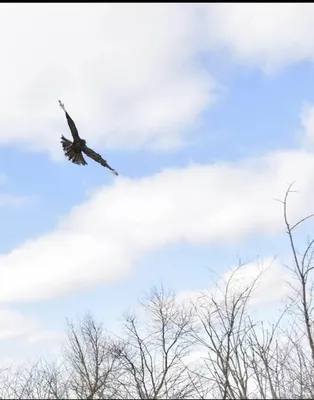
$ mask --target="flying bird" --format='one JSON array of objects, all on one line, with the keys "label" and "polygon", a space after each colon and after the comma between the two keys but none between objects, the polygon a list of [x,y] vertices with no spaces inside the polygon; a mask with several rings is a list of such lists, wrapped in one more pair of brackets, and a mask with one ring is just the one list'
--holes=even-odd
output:
[{"label": "flying bird", "polygon": [[61,137],[61,141],[64,152],[67,158],[72,162],[78,165],[88,165],[84,158],[82,152],[95,161],[99,163],[103,166],[109,169],[114,175],[118,176],[118,173],[114,169],[110,167],[106,160],[103,159],[100,154],[97,153],[86,145],[86,141],[80,138],[79,134],[74,122],[67,112],[63,103],[59,99],[59,104],[65,113],[70,130],[73,137],[73,142],[69,140],[62,135]]}]

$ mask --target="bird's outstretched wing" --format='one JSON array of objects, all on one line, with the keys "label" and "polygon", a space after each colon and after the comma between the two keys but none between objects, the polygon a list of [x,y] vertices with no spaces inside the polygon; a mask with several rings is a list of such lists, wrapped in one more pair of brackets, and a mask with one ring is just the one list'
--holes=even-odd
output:
[{"label": "bird's outstretched wing", "polygon": [[85,145],[82,149],[83,152],[89,157],[95,161],[99,163],[103,166],[109,169],[114,175],[118,176],[118,174],[114,169],[110,167],[106,160],[103,159],[100,154],[96,153],[96,152]]},{"label": "bird's outstretched wing", "polygon": [[70,128],[72,136],[73,136],[74,141],[80,138],[79,137],[78,131],[73,120],[72,119],[69,115],[65,108],[64,104],[59,100],[59,104],[61,108],[62,108],[66,115],[67,120],[69,128]]}]

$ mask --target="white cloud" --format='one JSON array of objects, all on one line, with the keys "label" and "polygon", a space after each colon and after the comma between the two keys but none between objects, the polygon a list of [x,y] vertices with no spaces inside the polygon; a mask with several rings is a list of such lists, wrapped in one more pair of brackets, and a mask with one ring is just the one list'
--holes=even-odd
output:
[{"label": "white cloud", "polygon": [[256,282],[255,288],[252,293],[251,298],[250,305],[256,307],[265,304],[283,300],[286,300],[291,293],[291,288],[288,283],[292,283],[292,277],[288,270],[282,265],[280,261],[269,258],[261,262],[257,261],[249,263],[237,270],[237,266],[233,267],[224,275],[223,279],[226,283],[230,278],[232,283],[231,288],[230,287],[231,292],[238,293],[253,285],[255,280],[258,278]]},{"label": "white cloud", "polygon": [[46,341],[59,341],[64,339],[64,334],[56,331],[45,330],[41,328],[39,322],[35,318],[27,317],[19,312],[18,311],[6,308],[0,308],[0,339],[1,343],[6,343],[5,341],[9,339],[18,338],[23,338],[26,342],[30,343],[34,343]]},{"label": "white cloud", "polygon": [[63,159],[59,141],[61,134],[70,135],[64,116],[57,103],[58,98],[64,102],[82,134],[92,146],[103,147],[145,148],[167,150],[182,145],[191,126],[200,115],[216,98],[218,87],[199,60],[200,53],[225,46],[238,61],[261,67],[265,72],[272,72],[294,62],[314,59],[314,46],[311,39],[314,32],[313,4],[156,4],[152,5],[138,4],[1,4],[0,9],[0,45],[2,58],[0,84],[5,95],[0,103],[0,145],[14,144],[33,151],[47,151],[54,159]]},{"label": "white cloud", "polygon": [[49,358],[57,356],[60,351],[60,345],[66,341],[66,334],[58,331],[43,329],[38,320],[24,315],[18,311],[6,308],[0,308],[0,351],[2,356],[0,362],[0,368],[21,364],[32,360],[36,360],[36,357],[44,356]]},{"label": "white cloud", "polygon": [[26,335],[33,331],[38,327],[35,321],[24,316],[16,311],[5,309],[0,309],[0,340],[8,339],[13,337]]},{"label": "white cloud", "polygon": [[53,297],[103,282],[110,283],[120,280],[130,273],[135,262],[142,254],[160,249],[166,245],[182,242],[200,244],[240,240],[248,236],[259,234],[274,235],[284,230],[281,204],[272,198],[282,198],[289,182],[297,180],[296,188],[301,192],[290,196],[290,213],[292,221],[314,209],[311,200],[314,194],[314,155],[303,150],[271,153],[256,159],[249,159],[238,162],[213,165],[192,165],[183,169],[169,169],[150,177],[139,179],[119,178],[113,186],[100,188],[87,202],[75,207],[53,232],[28,242],[9,253],[0,257],[0,301],[28,300]]},{"label": "white cloud", "polygon": [[29,340],[22,337],[14,339],[9,342],[5,340],[0,343],[0,349],[2,356],[0,362],[0,368],[16,367],[37,362],[42,359],[49,361],[54,361],[60,357],[61,353],[62,345],[66,343],[66,335],[56,332],[53,336],[53,334],[48,335],[40,341],[36,340],[36,341]]},{"label": "white cloud", "polygon": [[228,287],[228,294],[231,295],[243,292],[248,287],[255,287],[250,296],[249,307],[257,307],[264,306],[268,304],[285,300],[292,294],[292,290],[290,284],[294,283],[292,274],[282,264],[279,260],[271,258],[266,258],[263,260],[258,260],[242,265],[239,269],[239,265],[232,266],[215,282],[217,286],[212,283],[209,287],[196,290],[181,291],[177,296],[178,301],[187,306],[192,302],[195,303],[202,302],[204,294],[215,297],[216,301],[223,300],[226,288],[226,283],[229,282]]},{"label": "white cloud", "polygon": [[70,135],[64,116],[57,103],[58,98],[64,102],[82,134],[91,144],[110,147],[150,147],[168,149],[181,143],[188,128],[205,108],[215,99],[213,78],[195,61],[198,48],[196,5],[158,4],[151,5],[129,4],[1,4],[0,9],[0,47],[2,56],[0,82],[1,90],[5,95],[0,103],[0,144],[13,143],[34,150],[47,150],[54,158],[62,157],[59,141],[61,134]]},{"label": "white cloud", "polygon": [[207,45],[211,48],[227,48],[230,53],[237,61],[262,68],[266,73],[273,73],[286,66],[293,63],[306,60],[313,61],[314,57],[314,44],[312,38],[314,34],[314,5],[303,3],[271,3],[267,4],[249,3],[225,3],[204,6],[204,22],[206,26],[204,34],[207,38]]}]

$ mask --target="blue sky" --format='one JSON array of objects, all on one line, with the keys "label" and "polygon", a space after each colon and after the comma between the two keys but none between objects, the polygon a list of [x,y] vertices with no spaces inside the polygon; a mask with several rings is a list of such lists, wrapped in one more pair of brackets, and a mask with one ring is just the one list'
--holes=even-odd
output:
[{"label": "blue sky", "polygon": [[[89,310],[110,328],[116,326],[123,312],[136,305],[138,298],[153,285],[161,282],[183,294],[212,286],[210,267],[223,276],[241,259],[252,263],[260,256],[268,262],[275,254],[279,260],[270,271],[276,281],[275,301],[287,294],[279,272],[284,270],[280,262],[289,258],[280,204],[272,199],[282,197],[287,186],[294,179],[300,191],[291,202],[291,218],[295,219],[311,211],[314,183],[311,172],[314,162],[311,144],[314,138],[314,70],[312,62],[314,49],[308,37],[314,26],[314,5],[201,5],[155,4],[150,10],[144,5],[83,4],[1,5],[6,19],[0,28],[1,38],[10,37],[3,45],[5,61],[1,78],[5,95],[0,108],[0,202],[1,236],[0,253],[0,296],[3,330],[7,333],[0,344],[9,360],[27,357],[36,350],[38,354],[59,347],[66,317],[75,317]],[[65,159],[59,142],[61,134],[71,138],[64,114],[56,102],[59,98],[64,102],[80,133],[120,174],[116,177],[90,159],[86,167],[76,166]],[[68,17],[73,11],[75,16],[68,25]],[[39,337],[30,345],[29,339]]]}]

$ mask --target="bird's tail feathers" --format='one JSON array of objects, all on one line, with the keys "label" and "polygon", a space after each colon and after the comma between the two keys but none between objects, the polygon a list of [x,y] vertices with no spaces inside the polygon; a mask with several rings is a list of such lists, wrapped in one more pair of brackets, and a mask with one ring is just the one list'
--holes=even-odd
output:
[{"label": "bird's tail feathers", "polygon": [[82,154],[83,153],[75,153],[73,158],[72,162],[79,165],[87,165],[87,163],[84,158]]},{"label": "bird's tail feathers", "polygon": [[62,135],[61,138],[62,147],[66,157],[72,162],[78,165],[87,165],[87,163],[84,158],[81,152],[78,152],[73,149],[73,142],[67,139]]}]

